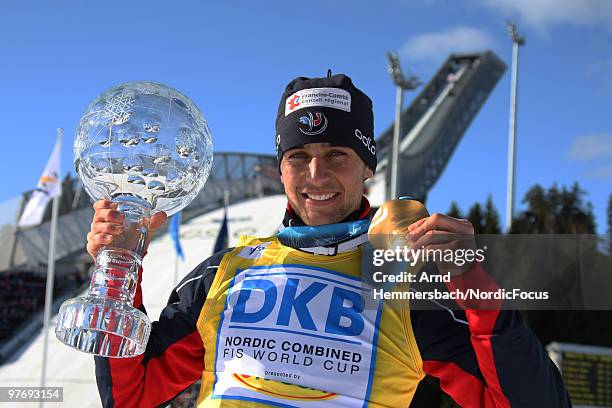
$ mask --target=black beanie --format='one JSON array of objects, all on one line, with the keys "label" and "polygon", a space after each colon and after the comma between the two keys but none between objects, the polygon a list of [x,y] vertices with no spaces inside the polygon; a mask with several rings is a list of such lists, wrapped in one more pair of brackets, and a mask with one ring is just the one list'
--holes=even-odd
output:
[{"label": "black beanie", "polygon": [[354,86],[350,78],[342,73],[324,78],[310,78],[300,77],[293,80],[288,84],[281,99],[276,120],[276,152],[279,169],[283,153],[289,149],[310,143],[328,143],[352,148],[368,167],[374,172],[376,168],[376,145],[373,135],[373,119],[372,102],[367,95]]}]

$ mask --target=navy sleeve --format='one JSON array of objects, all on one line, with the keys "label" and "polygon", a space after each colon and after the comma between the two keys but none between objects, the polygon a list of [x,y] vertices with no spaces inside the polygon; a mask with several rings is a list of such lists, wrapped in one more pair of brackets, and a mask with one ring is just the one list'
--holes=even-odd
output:
[{"label": "navy sleeve", "polygon": [[[462,407],[521,407],[556,408],[571,407],[571,403],[558,370],[550,359],[536,336],[526,325],[517,311],[504,309],[501,303],[485,310],[471,308],[469,304],[460,305],[466,310],[457,310],[456,306],[436,302],[434,310],[421,310],[411,307],[411,318],[416,339],[422,358],[425,372],[439,379],[441,388]],[[453,289],[462,286],[466,281],[475,280],[493,285],[492,279],[485,279],[486,273],[479,264],[475,264],[460,280],[452,282]]]}]

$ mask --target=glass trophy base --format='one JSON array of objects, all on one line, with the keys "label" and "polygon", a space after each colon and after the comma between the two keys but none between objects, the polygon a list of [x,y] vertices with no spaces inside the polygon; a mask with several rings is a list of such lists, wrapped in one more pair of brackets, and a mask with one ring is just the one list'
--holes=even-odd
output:
[{"label": "glass trophy base", "polygon": [[148,317],[139,310],[128,305],[111,299],[90,297],[79,297],[67,300],[61,306],[55,331],[58,339],[65,344],[82,352],[105,357],[121,358],[138,356],[144,352],[151,328],[151,323]]}]

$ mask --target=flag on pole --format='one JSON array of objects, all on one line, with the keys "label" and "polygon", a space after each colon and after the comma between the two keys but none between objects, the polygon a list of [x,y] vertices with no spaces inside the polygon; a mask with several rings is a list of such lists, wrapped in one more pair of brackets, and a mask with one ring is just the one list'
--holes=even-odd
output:
[{"label": "flag on pole", "polygon": [[[57,230],[57,223],[59,208],[59,199],[61,192],[61,186],[59,182],[60,164],[60,148],[63,135],[63,128],[57,128],[57,141],[37,188],[33,193],[32,197],[28,203],[26,209],[31,205],[36,206],[40,209],[40,214],[35,215],[38,219],[37,223],[41,222],[44,212],[44,208],[49,199],[53,198],[52,213],[50,226],[49,243],[47,266],[47,275],[45,289],[45,300],[43,318],[43,358],[41,374],[41,388],[45,386],[48,349],[49,326],[52,306],[55,269],[55,250]],[[41,206],[40,202],[34,202],[36,193],[47,199]],[[24,215],[28,213],[24,210]]]},{"label": "flag on pole", "polygon": [[170,235],[173,242],[176,254],[180,259],[184,261],[184,253],[181,246],[180,241],[179,226],[181,222],[181,214],[182,213],[178,212],[171,217],[169,228]]},{"label": "flag on pole", "polygon": [[215,244],[214,248],[213,253],[216,253],[228,247],[228,226],[227,211],[227,207],[225,207],[224,212],[224,216],[221,227],[218,234]]},{"label": "flag on pole", "polygon": [[18,223],[18,227],[25,227],[37,225],[41,223],[48,202],[61,194],[61,184],[59,179],[60,169],[61,140],[58,138],[50,157],[39,180],[39,181],[23,211],[22,215]]}]

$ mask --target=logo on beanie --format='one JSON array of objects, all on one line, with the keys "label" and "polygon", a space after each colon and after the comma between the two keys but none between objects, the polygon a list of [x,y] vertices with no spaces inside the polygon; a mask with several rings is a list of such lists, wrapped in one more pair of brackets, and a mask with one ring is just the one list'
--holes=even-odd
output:
[{"label": "logo on beanie", "polygon": [[355,129],[355,135],[357,139],[359,139],[366,148],[371,154],[375,156],[376,154],[376,149],[373,143],[372,142],[372,138],[365,135],[359,130],[361,129]]},{"label": "logo on beanie", "polygon": [[285,99],[285,116],[304,108],[321,107],[337,109],[347,112],[351,112],[351,94],[343,88],[309,88],[295,92]]},{"label": "logo on beanie", "polygon": [[300,96],[299,94],[295,94],[287,101],[288,105],[288,109],[291,111],[295,110],[296,108],[300,106]]},{"label": "logo on beanie", "polygon": [[307,135],[311,136],[320,134],[325,131],[327,127],[328,121],[326,117],[323,113],[319,112],[315,112],[314,116],[309,110],[306,116],[301,116],[299,119],[299,128],[301,132]]}]

